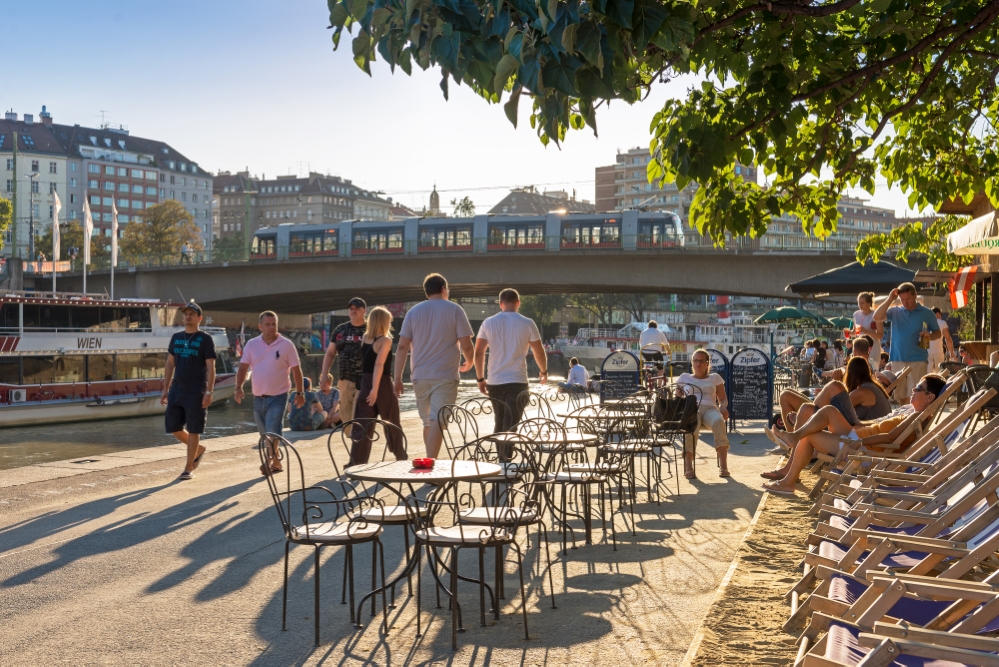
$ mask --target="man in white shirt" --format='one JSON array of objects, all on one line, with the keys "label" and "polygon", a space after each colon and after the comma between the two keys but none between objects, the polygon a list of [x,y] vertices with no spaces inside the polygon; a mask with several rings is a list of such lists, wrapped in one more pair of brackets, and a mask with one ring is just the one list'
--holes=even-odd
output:
[{"label": "man in white shirt", "polygon": [[664,359],[663,352],[667,350],[669,345],[667,336],[658,328],[658,324],[655,320],[651,320],[648,324],[648,328],[640,334],[639,340],[642,356],[645,361],[652,361],[657,362],[657,368],[663,368],[664,364]]},{"label": "man in white shirt", "polygon": [[587,391],[589,380],[588,371],[578,361],[577,357],[572,357],[569,361],[570,368],[566,381],[558,383],[559,387],[564,390],[574,392],[583,392]]},{"label": "man in white shirt", "polygon": [[[501,312],[484,320],[479,329],[474,352],[474,361],[479,391],[491,397],[494,411],[494,432],[509,431],[522,417],[524,405],[517,397],[528,390],[527,353],[531,351],[540,370],[539,381],[542,385],[547,383],[547,359],[537,326],[534,321],[519,314],[520,300],[518,292],[514,289],[509,288],[501,291],[499,296]],[[486,349],[489,348],[488,379],[486,372]]]},{"label": "man in white shirt", "polygon": [[941,338],[930,341],[930,347],[928,351],[928,372],[933,373],[938,372],[942,363],[953,357],[954,353],[954,348],[953,343],[947,323],[943,318],[941,309],[935,306],[932,310],[942,334]]}]

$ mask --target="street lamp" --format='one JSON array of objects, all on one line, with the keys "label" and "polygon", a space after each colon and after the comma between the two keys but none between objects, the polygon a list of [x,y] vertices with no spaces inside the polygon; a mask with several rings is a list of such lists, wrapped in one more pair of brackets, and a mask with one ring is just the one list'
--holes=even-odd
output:
[{"label": "street lamp", "polygon": [[258,191],[250,189],[244,189],[244,202],[245,206],[243,222],[243,244],[246,254],[246,259],[249,260],[251,255],[250,214],[250,209],[251,197],[257,195]]},{"label": "street lamp", "polygon": [[35,185],[35,179],[40,175],[39,172],[32,172],[24,176],[29,180],[29,257],[31,262],[36,260],[34,245],[34,229],[33,216]]}]

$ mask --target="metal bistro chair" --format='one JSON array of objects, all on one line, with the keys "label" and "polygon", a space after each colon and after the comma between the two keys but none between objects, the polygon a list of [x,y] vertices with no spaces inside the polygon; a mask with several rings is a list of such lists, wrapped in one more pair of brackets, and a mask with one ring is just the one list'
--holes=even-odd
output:
[{"label": "metal bistro chair", "polygon": [[478,438],[479,434],[477,418],[471,411],[459,405],[449,404],[441,408],[438,414],[438,425],[441,430],[443,443],[450,459],[454,459],[456,451],[467,443]]},{"label": "metal bistro chair", "polygon": [[660,445],[660,452],[666,454],[665,449],[662,445],[668,444],[669,448],[673,450],[673,461],[677,471],[677,493],[680,494],[679,473],[679,465],[677,459],[677,450],[684,452],[689,441],[695,454],[692,460],[692,470],[696,480],[696,445],[699,435],[699,422],[698,407],[700,395],[699,389],[695,386],[684,383],[677,383],[661,389],[653,413],[657,438]]},{"label": "metal bistro chair", "polygon": [[[970,365],[965,369],[968,379],[972,386],[971,389],[976,392],[985,389],[995,389],[999,392],[999,372],[987,365],[982,364]],[[999,413],[999,393],[983,405],[975,415],[973,420],[966,431],[967,434],[973,432],[984,414],[989,418]]]},{"label": "metal bistro chair", "polygon": [[[314,547],[314,597],[315,643],[320,645],[320,550],[326,546],[345,546],[345,579],[349,571],[350,619],[360,628],[360,609],[354,610],[354,545],[372,543],[372,591],[377,587],[377,566],[380,562],[382,581],[385,582],[384,550],[379,537],[382,531],[381,524],[368,519],[383,511],[383,503],[378,499],[370,496],[351,494],[340,498],[331,490],[322,486],[306,486],[302,459],[292,444],[280,435],[268,433],[267,437],[277,444],[277,457],[283,464],[283,470],[269,475],[265,478],[285,533],[282,629],[287,631],[287,616],[289,547],[292,543]],[[388,633],[386,596],[382,590],[384,633]],[[266,452],[260,446],[259,451],[262,463],[267,463]]]},{"label": "metal bistro chair", "polygon": [[[405,434],[397,425],[374,418],[361,418],[342,423],[336,427],[327,438],[327,448],[337,481],[346,496],[352,493],[362,497],[376,497],[378,488],[370,487],[365,483],[348,480],[342,473],[336,461],[334,450],[334,442],[338,439],[349,458],[352,437],[346,433],[354,427],[369,430],[372,447],[384,437],[387,442],[389,432],[396,432],[402,440],[403,447],[409,451]],[[405,529],[409,515],[405,504],[396,503],[387,505],[380,501],[379,511],[375,512],[371,508],[360,510],[360,515],[369,522],[382,526],[402,526],[406,552],[410,552],[409,531]],[[407,577],[408,593],[412,595],[411,579]],[[385,460],[388,447],[383,447],[381,461]],[[400,501],[404,495],[390,488]],[[391,596],[394,602],[395,592],[393,585]],[[381,425],[381,432],[377,429]]]},{"label": "metal bistro chair", "polygon": [[[457,632],[464,629],[458,597],[458,579],[470,580],[459,575],[458,553],[464,549],[475,549],[478,554],[478,580],[480,599],[480,623],[485,627],[485,591],[489,590],[495,616],[499,619],[499,604],[495,593],[485,583],[484,555],[486,549],[509,546],[517,555],[525,639],[529,639],[526,594],[524,585],[522,552],[515,538],[521,523],[520,517],[540,510],[513,487],[507,491],[511,503],[486,514],[485,522],[474,522],[464,519],[460,511],[474,509],[471,503],[477,483],[471,482],[465,492],[457,484],[445,495],[424,499],[412,497],[405,499],[410,512],[417,548],[417,637],[422,636],[422,585],[422,569],[420,560],[425,549],[438,590],[443,589],[450,601],[452,649],[457,649]],[[434,563],[439,561],[450,575],[449,587],[444,585]],[[448,563],[444,564],[437,552],[445,548],[449,553]],[[513,508],[522,509],[519,514]]]},{"label": "metal bistro chair", "polygon": [[522,418],[530,418],[537,417],[551,419],[557,418],[548,398],[542,394],[527,390],[520,393],[517,398],[518,404],[523,407],[522,414]]}]

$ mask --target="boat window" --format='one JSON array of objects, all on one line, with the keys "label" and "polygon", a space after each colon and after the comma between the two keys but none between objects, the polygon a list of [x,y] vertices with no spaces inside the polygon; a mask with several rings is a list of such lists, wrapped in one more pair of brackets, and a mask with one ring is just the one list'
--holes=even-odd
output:
[{"label": "boat window", "polygon": [[166,353],[152,354],[119,354],[116,361],[115,380],[130,380],[162,377],[166,359]]},{"label": "boat window", "polygon": [[87,379],[92,382],[110,380],[114,380],[113,365],[113,357],[110,355],[92,355],[87,357]]},{"label": "boat window", "polygon": [[128,325],[130,329],[151,329],[151,324],[149,308],[129,308],[128,311],[129,324]]},{"label": "boat window", "polygon": [[229,373],[233,372],[231,360],[228,351],[216,349],[216,374]]},{"label": "boat window", "polygon": [[0,384],[20,384],[19,371],[19,359],[16,357],[0,357]]},{"label": "boat window", "polygon": [[83,383],[86,376],[85,369],[85,359],[84,355],[63,355],[55,358],[54,369],[54,381],[60,383]]},{"label": "boat window", "polygon": [[68,306],[52,306],[43,304],[39,306],[40,310],[41,328],[49,328],[66,329],[70,328],[70,312],[71,308]]},{"label": "boat window", "polygon": [[54,382],[55,360],[55,356],[46,356],[44,357],[23,357],[23,384],[27,385],[34,384],[45,384]]},{"label": "boat window", "polygon": [[127,326],[127,309],[121,308],[116,308],[100,307],[100,327],[103,329],[125,329]]},{"label": "boat window", "polygon": [[15,303],[9,303],[0,306],[0,330],[12,330],[17,331],[19,328],[19,304]]},{"label": "boat window", "polygon": [[72,325],[74,328],[87,330],[91,329],[95,330],[99,328],[100,324],[100,307],[88,307],[85,306],[73,308],[71,315],[72,319]]}]

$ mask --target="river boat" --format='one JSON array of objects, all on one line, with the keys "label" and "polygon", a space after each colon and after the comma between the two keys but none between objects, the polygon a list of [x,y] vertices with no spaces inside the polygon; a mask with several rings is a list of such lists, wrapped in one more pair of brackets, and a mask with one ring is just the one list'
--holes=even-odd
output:
[{"label": "river boat", "polygon": [[[679,320],[660,325],[670,342],[670,358],[677,362],[687,362],[694,351],[701,348],[719,351],[728,356],[745,347],[756,347],[768,352],[770,343],[770,329],[768,324],[756,324],[747,313],[733,312],[730,322],[687,322]],[[566,358],[576,357],[590,372],[598,372],[604,358],[614,350],[627,350],[639,355],[639,336],[648,327],[646,322],[632,322],[618,329],[604,328],[580,328],[573,339],[558,346]],[[800,340],[800,333],[793,330],[779,329],[774,332],[774,345],[779,350],[786,346],[796,334]]]},{"label": "river boat", "polygon": [[[162,414],[165,410],[160,401],[168,344],[172,334],[182,330],[181,304],[149,299],[111,299],[97,295],[20,292],[0,293],[0,427],[101,420]],[[217,353],[213,406],[225,402],[235,392],[235,375],[224,328],[202,327],[214,340]]]}]

